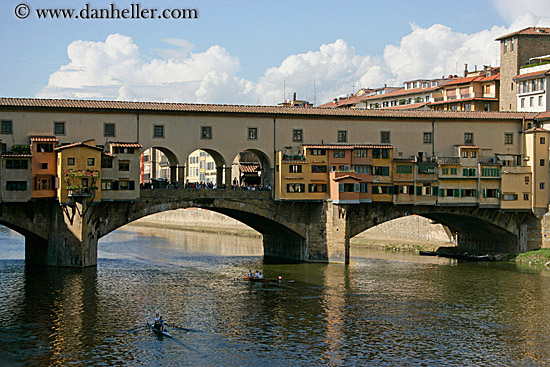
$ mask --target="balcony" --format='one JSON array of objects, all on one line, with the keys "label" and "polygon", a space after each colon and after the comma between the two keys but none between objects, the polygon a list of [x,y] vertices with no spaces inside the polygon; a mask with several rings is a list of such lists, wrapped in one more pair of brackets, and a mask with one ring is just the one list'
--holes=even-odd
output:
[{"label": "balcony", "polygon": [[438,157],[438,162],[441,164],[460,164],[460,157]]}]

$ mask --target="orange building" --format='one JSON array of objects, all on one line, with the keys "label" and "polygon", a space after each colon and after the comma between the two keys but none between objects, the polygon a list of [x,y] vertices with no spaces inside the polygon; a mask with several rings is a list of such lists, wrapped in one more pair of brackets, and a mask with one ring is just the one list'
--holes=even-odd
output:
[{"label": "orange building", "polygon": [[32,198],[56,198],[56,175],[57,173],[55,148],[59,140],[54,136],[30,136],[30,146],[32,157],[31,180],[32,184],[31,195]]}]

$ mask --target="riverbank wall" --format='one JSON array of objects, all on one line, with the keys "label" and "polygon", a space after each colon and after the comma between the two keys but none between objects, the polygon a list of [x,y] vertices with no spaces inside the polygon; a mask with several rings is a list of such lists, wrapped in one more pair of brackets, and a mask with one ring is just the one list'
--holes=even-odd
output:
[{"label": "riverbank wall", "polygon": [[[432,250],[442,246],[453,246],[451,233],[442,225],[433,223],[429,220],[420,216],[414,215],[396,219],[382,224],[363,232],[351,239],[351,246],[364,247],[406,248],[410,247],[416,249]],[[201,209],[180,209],[156,214],[138,220],[128,225],[147,227],[159,227],[189,231],[261,238],[260,233],[234,219],[212,211]]]}]

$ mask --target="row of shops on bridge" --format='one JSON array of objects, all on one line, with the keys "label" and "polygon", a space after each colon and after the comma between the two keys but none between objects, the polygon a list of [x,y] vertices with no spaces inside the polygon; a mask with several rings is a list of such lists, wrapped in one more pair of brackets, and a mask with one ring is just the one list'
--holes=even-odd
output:
[{"label": "row of shops on bridge", "polygon": [[29,145],[13,145],[9,151],[2,154],[0,177],[1,187],[1,202],[25,202],[33,199],[58,198],[61,203],[68,203],[71,199],[90,196],[95,201],[134,201],[139,199],[139,161],[141,145],[133,142],[109,142],[104,146],[96,146],[94,140],[58,146],[58,139],[54,136],[29,136]]},{"label": "row of shops on bridge", "polygon": [[378,202],[390,202],[396,204],[451,206],[473,206],[527,211],[537,207],[545,208],[548,202],[548,141],[550,131],[539,128],[533,128],[524,132],[525,142],[525,154],[496,153],[475,145],[455,145],[453,157],[426,156],[404,157],[395,156],[396,147],[390,145],[368,144],[334,144],[302,145],[299,154],[277,153],[275,199],[283,201],[315,201],[330,200],[334,204],[354,204]]}]

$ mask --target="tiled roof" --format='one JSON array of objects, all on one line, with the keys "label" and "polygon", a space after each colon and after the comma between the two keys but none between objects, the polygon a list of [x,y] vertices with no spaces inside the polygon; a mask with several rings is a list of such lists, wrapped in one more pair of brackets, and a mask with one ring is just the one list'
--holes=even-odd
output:
[{"label": "tiled roof", "polygon": [[500,100],[498,98],[480,97],[469,97],[471,98],[466,98],[440,101],[436,102],[431,102],[430,105],[437,105],[453,103],[459,102],[472,101],[496,101]]},{"label": "tiled roof", "polygon": [[1,156],[4,158],[32,158],[32,155],[28,154],[21,154],[10,153],[6,154],[2,154]]},{"label": "tiled roof", "polygon": [[241,172],[250,173],[254,173],[259,171],[260,169],[260,164],[258,163],[241,163],[239,164]]},{"label": "tiled roof", "polygon": [[31,135],[33,136],[29,136],[31,142],[58,142],[58,138],[54,136],[46,135]]},{"label": "tiled roof", "polygon": [[550,117],[550,112],[548,111],[544,112],[542,112],[537,115],[536,118],[539,119],[549,119]]},{"label": "tiled roof", "polygon": [[340,181],[346,179],[353,179],[359,181],[361,181],[361,179],[355,176],[351,175],[344,175],[346,176],[342,176],[334,178],[333,181]]},{"label": "tiled roof", "polygon": [[112,158],[116,157],[114,155],[108,152],[103,151],[102,154],[102,155]]},{"label": "tiled roof", "polygon": [[456,147],[461,148],[478,149],[481,147],[474,145],[455,145]]},{"label": "tiled roof", "polygon": [[435,87],[424,88],[420,88],[408,89],[402,88],[398,90],[385,94],[366,97],[363,98],[362,101],[368,101],[380,99],[390,98],[408,95],[415,94],[423,93],[432,92],[441,88],[443,86],[433,86]]},{"label": "tiled roof", "polygon": [[545,75],[550,75],[550,70],[540,70],[542,71],[538,71],[530,73],[525,74],[521,74],[513,78],[513,80],[517,80],[528,79],[528,78],[540,76]]},{"label": "tiled roof", "polygon": [[98,147],[86,144],[82,142],[76,142],[78,143],[74,143],[66,145],[65,145],[55,148],[56,151],[60,151],[65,149],[80,146],[85,147],[101,151],[103,151],[103,148]]},{"label": "tiled roof", "polygon": [[533,127],[533,128],[526,130],[525,129],[525,133],[538,132],[550,132],[550,130],[545,129],[543,128],[537,127]]},{"label": "tiled roof", "polygon": [[344,150],[348,150],[370,148],[389,148],[393,149],[394,147],[391,145],[385,145],[363,144],[323,144],[319,145],[311,144],[304,144],[303,147],[313,149],[325,149]]},{"label": "tiled roof", "polygon": [[336,101],[329,102],[322,105],[318,106],[318,108],[342,108],[350,106],[361,102],[361,100],[364,96],[365,95],[360,95],[358,96],[353,96],[345,99],[341,99]]},{"label": "tiled roof", "polygon": [[136,148],[142,148],[142,145],[136,142],[131,142],[133,143],[127,142],[111,142],[107,143],[114,147]]},{"label": "tiled roof", "polygon": [[308,116],[370,118],[412,118],[435,119],[523,119],[533,119],[537,113],[512,112],[454,111],[415,110],[373,110],[351,109],[307,108],[291,108],[272,106],[219,105],[205,104],[170,103],[148,102],[97,101],[85,100],[47,99],[13,98],[0,98],[0,111],[7,108],[22,109],[50,109],[79,110],[83,111],[90,110],[99,110],[141,112],[210,113],[269,115],[286,116]]},{"label": "tiled roof", "polygon": [[461,78],[451,82],[447,83],[441,87],[445,87],[454,85],[465,84],[473,82],[483,82],[488,81],[499,80],[500,78],[500,73],[497,73],[497,74],[489,76],[481,76],[481,75],[469,77]]},{"label": "tiled roof", "polygon": [[515,35],[529,35],[546,36],[550,35],[550,28],[538,27],[530,27],[502,36],[496,39],[497,40],[501,40],[509,37]]}]

